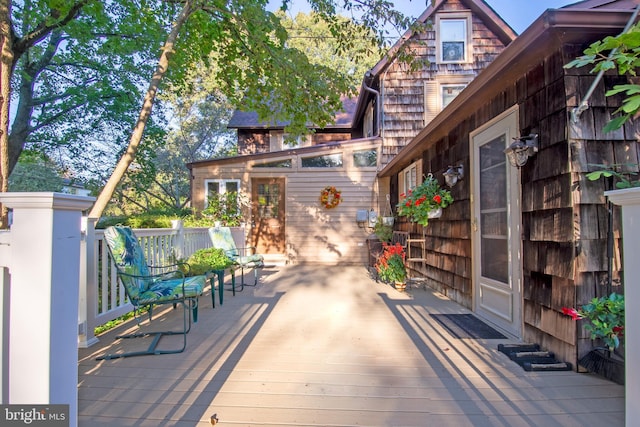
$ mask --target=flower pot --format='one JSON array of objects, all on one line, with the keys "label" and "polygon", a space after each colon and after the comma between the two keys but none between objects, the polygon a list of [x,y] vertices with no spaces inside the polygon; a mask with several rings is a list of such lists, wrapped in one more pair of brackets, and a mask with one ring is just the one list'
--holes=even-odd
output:
[{"label": "flower pot", "polygon": [[406,282],[400,282],[396,281],[394,285],[396,290],[405,290],[406,288]]},{"label": "flower pot", "polygon": [[382,224],[386,226],[393,226],[394,224],[394,217],[381,217]]},{"label": "flower pot", "polygon": [[437,208],[437,209],[429,211],[428,213],[428,217],[429,219],[440,218],[442,214],[443,211],[442,208]]}]

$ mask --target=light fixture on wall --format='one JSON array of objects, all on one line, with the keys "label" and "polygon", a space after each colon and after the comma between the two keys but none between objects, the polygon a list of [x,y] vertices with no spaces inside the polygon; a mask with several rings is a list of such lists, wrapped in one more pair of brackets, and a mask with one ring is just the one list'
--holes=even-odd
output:
[{"label": "light fixture on wall", "polygon": [[533,156],[538,150],[538,134],[530,134],[527,136],[522,136],[517,138],[513,138],[514,142],[506,149],[504,151],[511,165],[515,167],[519,168],[525,165],[529,157]]},{"label": "light fixture on wall", "polygon": [[456,166],[449,166],[446,172],[443,173],[446,184],[450,187],[453,187],[459,180],[463,179],[464,175],[464,170],[462,164]]}]

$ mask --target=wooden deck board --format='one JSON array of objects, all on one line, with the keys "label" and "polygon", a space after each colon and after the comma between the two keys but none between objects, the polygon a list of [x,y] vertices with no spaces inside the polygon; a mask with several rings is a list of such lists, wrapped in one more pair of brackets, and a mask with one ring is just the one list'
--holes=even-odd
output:
[{"label": "wooden deck board", "polygon": [[[526,372],[496,349],[498,343],[514,342],[507,340],[463,340],[454,338],[428,314],[469,312],[442,296],[418,288],[403,294],[370,279],[364,267],[291,266],[265,272],[259,285],[232,296],[227,292],[224,305],[211,309],[210,295],[201,298],[200,319],[190,332],[185,353],[99,361],[94,356],[116,349],[130,349],[135,343],[113,341],[116,331],[103,335],[95,347],[79,350],[79,425],[84,426],[209,425],[210,415],[217,414],[221,426],[335,426],[368,425],[440,426],[624,425],[624,387],[592,375],[569,372]],[[181,320],[180,310],[158,313],[150,326],[177,326]]]}]

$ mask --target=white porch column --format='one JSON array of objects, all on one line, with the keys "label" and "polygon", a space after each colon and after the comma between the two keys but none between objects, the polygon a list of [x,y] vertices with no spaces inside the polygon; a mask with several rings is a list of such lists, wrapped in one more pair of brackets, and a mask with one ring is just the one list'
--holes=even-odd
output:
[{"label": "white porch column", "polygon": [[640,301],[640,263],[637,262],[636,257],[640,252],[640,188],[633,188],[604,192],[611,202],[622,207],[623,244],[625,311],[625,415],[627,427],[636,426],[640,417],[640,369],[640,311],[635,309],[635,303]]},{"label": "white porch column", "polygon": [[80,271],[81,212],[93,205],[93,198],[54,193],[2,193],[0,197],[0,202],[13,210],[9,267],[11,276],[10,303],[9,350],[9,404],[70,404],[70,426],[77,426],[77,357],[79,277]]}]

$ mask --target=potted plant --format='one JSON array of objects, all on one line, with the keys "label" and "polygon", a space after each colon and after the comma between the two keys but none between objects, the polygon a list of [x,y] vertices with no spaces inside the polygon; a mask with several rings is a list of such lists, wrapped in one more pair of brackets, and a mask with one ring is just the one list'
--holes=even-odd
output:
[{"label": "potted plant", "polygon": [[389,225],[384,219],[384,217],[378,217],[374,226],[374,233],[378,238],[382,242],[390,242],[393,234],[393,224]]},{"label": "potted plant", "polygon": [[591,335],[591,339],[601,339],[611,352],[620,345],[620,339],[624,334],[624,296],[614,292],[607,296],[599,298],[593,298],[589,303],[584,305],[579,309],[562,307],[563,314],[571,316],[574,320],[585,319],[589,322],[584,327]]},{"label": "potted plant", "polygon": [[378,275],[383,281],[394,284],[397,289],[404,289],[406,286],[406,278],[407,274],[405,264],[405,254],[404,249],[398,242],[394,245],[383,243],[383,251],[375,265]]},{"label": "potted plant", "polygon": [[399,216],[405,216],[411,221],[427,226],[430,218],[438,218],[442,213],[442,209],[453,203],[453,198],[448,190],[440,186],[437,181],[430,173],[421,184],[408,192],[400,195],[401,199],[397,206]]},{"label": "potted plant", "polygon": [[624,384],[624,359],[613,351],[619,347],[624,336],[625,308],[624,296],[614,292],[607,296],[592,299],[589,303],[584,305],[579,309],[563,307],[562,312],[576,320],[586,319],[588,323],[583,326],[589,331],[592,340],[600,340],[606,345],[602,347],[596,347],[580,359],[579,364],[589,371],[603,376],[620,384]]},{"label": "potted plant", "polygon": [[214,270],[225,270],[233,265],[233,261],[225,254],[224,250],[216,248],[208,248],[204,249],[201,249],[193,253],[184,263],[188,265],[188,270],[184,272],[189,275],[201,275]]}]

